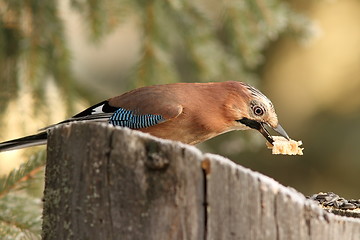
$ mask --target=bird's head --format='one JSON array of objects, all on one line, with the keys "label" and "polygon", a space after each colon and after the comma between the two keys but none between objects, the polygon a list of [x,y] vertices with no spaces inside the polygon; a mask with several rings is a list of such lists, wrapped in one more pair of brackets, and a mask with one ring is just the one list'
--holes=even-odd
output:
[{"label": "bird's head", "polygon": [[285,138],[289,139],[289,137],[285,131],[278,122],[278,118],[273,105],[271,101],[263,94],[255,88],[245,83],[241,83],[242,90],[243,90],[241,95],[242,103],[241,105],[237,105],[235,120],[237,122],[239,129],[253,129],[257,130],[266,138],[268,142],[272,144],[274,141],[270,134],[266,128],[266,126],[271,128]]}]

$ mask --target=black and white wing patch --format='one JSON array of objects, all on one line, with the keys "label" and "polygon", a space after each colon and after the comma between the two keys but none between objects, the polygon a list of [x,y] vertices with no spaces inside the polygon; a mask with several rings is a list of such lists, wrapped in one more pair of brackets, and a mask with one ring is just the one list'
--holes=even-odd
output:
[{"label": "black and white wing patch", "polygon": [[141,115],[137,115],[132,111],[121,108],[119,108],[119,109],[115,111],[111,117],[110,116],[109,122],[115,126],[128,127],[132,129],[138,129],[150,127],[162,122],[166,120],[160,115],[150,114]]},{"label": "black and white wing patch", "polygon": [[110,106],[108,101],[104,101],[87,109],[84,111],[74,116],[73,119],[90,120],[98,120],[105,119],[111,124],[115,126],[127,127],[133,129],[137,129],[146,128],[157,124],[166,120],[160,115],[152,114],[148,114],[138,115],[133,111],[122,108]]},{"label": "black and white wing patch", "polygon": [[120,108],[116,107],[110,106],[108,100],[101,102],[77,114],[70,119],[76,119],[81,120],[81,119],[85,120],[90,118],[95,118],[98,116],[109,116],[113,113]]},{"label": "black and white wing patch", "polygon": [[118,108],[117,107],[113,107],[109,105],[108,101],[103,101],[77,114],[70,118],[56,124],[51,125],[44,128],[40,129],[40,131],[44,131],[52,128],[55,126],[60,124],[64,124],[77,121],[86,121],[105,122],[109,122],[109,119],[112,115]]}]

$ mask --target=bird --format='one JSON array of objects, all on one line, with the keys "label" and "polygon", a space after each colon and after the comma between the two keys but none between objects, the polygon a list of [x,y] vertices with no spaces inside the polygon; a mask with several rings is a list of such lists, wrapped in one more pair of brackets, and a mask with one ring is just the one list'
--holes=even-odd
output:
[{"label": "bird", "polygon": [[106,122],[115,126],[125,127],[147,133],[160,138],[172,140],[192,145],[200,143],[224,133],[235,130],[245,130],[254,129],[261,133],[271,145],[274,141],[266,126],[288,139],[288,135],[279,123],[273,104],[264,94],[254,87],[246,83],[238,81],[228,81],[224,82],[192,83],[176,83],[148,86],[138,88],[98,103],[88,108],[68,119],[41,129],[35,134],[0,143],[0,152],[39,145],[46,144],[49,130],[58,125],[79,121],[87,121]]}]

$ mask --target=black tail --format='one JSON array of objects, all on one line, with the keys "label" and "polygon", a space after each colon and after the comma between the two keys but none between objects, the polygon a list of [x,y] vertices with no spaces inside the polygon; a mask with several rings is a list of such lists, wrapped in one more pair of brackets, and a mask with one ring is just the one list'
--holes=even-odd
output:
[{"label": "black tail", "polygon": [[27,147],[39,145],[46,144],[47,140],[47,132],[43,132],[36,134],[20,138],[4,142],[0,143],[0,152],[24,148]]}]

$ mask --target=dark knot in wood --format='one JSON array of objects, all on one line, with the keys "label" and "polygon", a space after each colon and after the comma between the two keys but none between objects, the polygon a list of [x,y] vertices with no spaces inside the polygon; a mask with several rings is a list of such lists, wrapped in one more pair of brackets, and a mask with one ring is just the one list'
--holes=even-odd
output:
[{"label": "dark knot in wood", "polygon": [[146,144],[146,148],[147,158],[145,162],[145,164],[148,169],[155,170],[165,170],[169,165],[169,160],[161,151],[158,143],[154,142],[149,142]]}]

